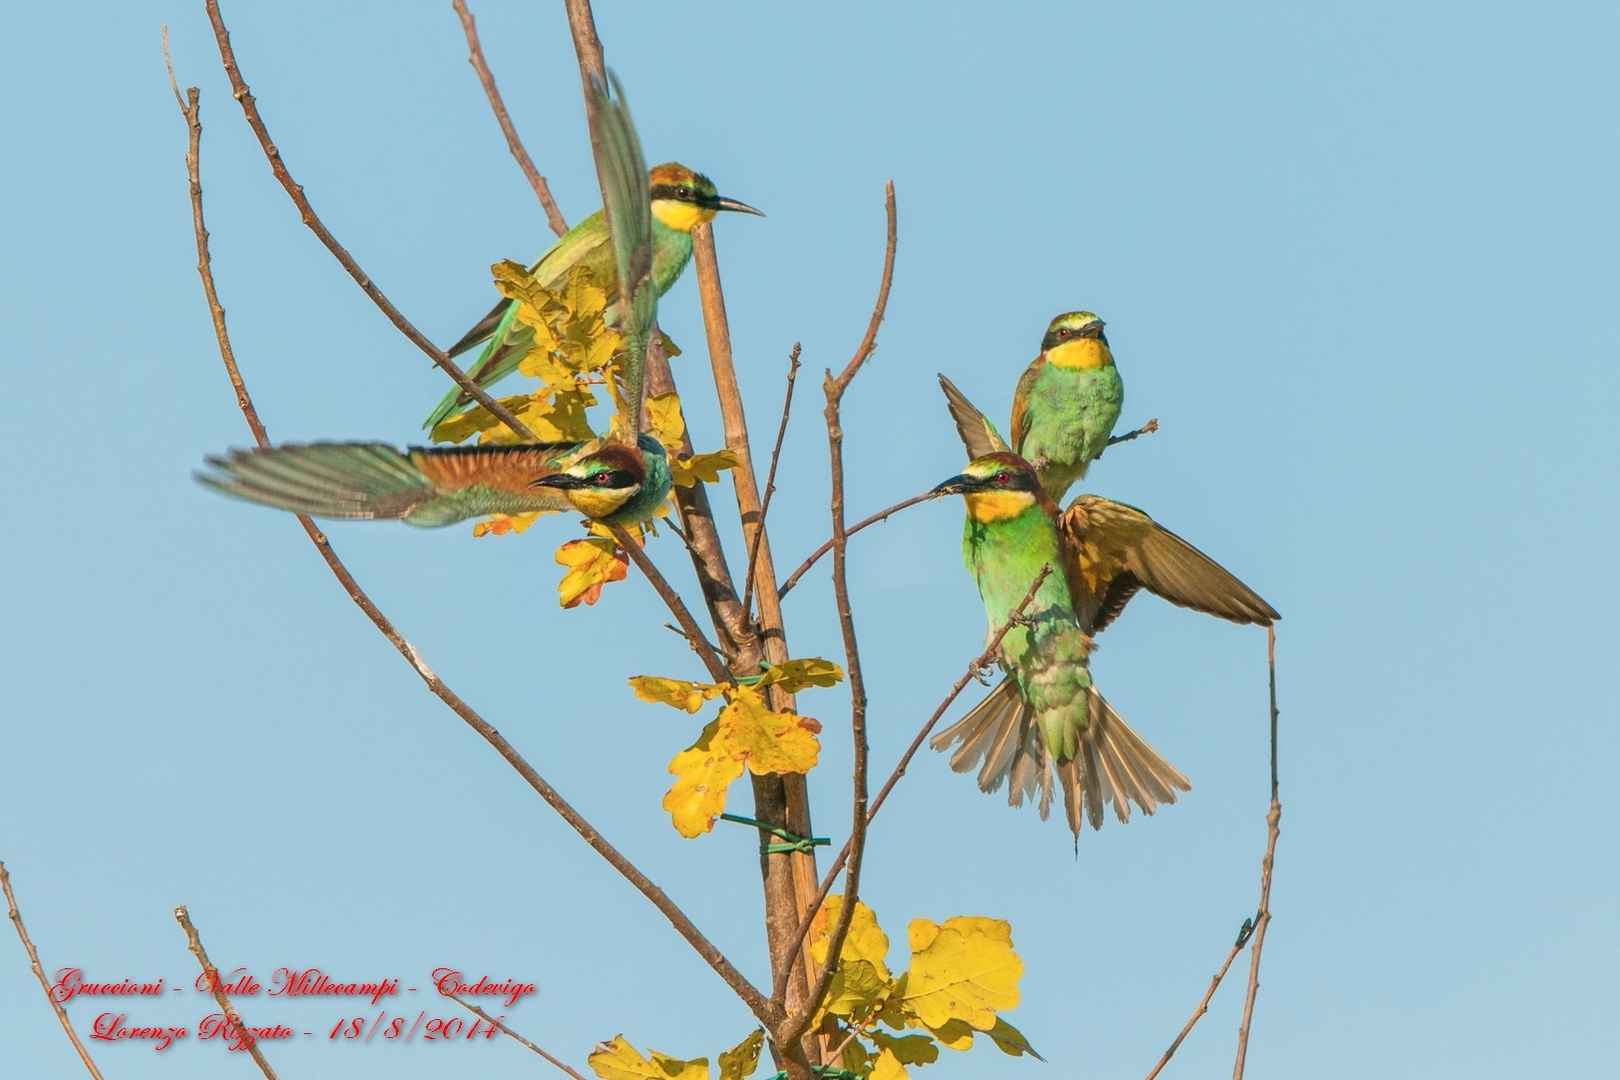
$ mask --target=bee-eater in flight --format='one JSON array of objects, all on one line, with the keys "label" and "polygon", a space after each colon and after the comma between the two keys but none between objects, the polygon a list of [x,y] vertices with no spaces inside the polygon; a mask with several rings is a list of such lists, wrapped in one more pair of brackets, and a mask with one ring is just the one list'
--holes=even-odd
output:
[{"label": "bee-eater in flight", "polygon": [[979,767],[980,790],[992,792],[1008,781],[1011,806],[1038,795],[1043,819],[1052,800],[1052,776],[1063,791],[1068,824],[1078,836],[1082,811],[1094,829],[1101,826],[1104,804],[1112,801],[1118,820],[1127,821],[1132,801],[1147,814],[1191,787],[1185,778],[1147,745],[1104,701],[1091,681],[1088,658],[1093,640],[1143,587],[1177,604],[1237,622],[1268,625],[1279,616],[1266,602],[1217,564],[1137,509],[1093,495],[1081,495],[1061,514],[1040,483],[1036,467],[1010,451],[985,418],[941,376],[971,460],[967,470],[934,489],[942,494],[962,493],[968,506],[963,558],[979,586],[991,634],[1000,629],[1046,563],[1053,567],[1024,616],[1003,639],[999,664],[1009,675],[978,707],[930,742],[939,751],[960,743],[950,762],[959,773]]},{"label": "bee-eater in flight", "polygon": [[[692,255],[692,229],[713,219],[720,210],[764,215],[748,204],[720,196],[710,178],[672,161],[653,168],[647,176],[651,215],[652,260],[651,281],[660,298],[680,278]],[[617,275],[606,215],[599,209],[573,227],[529,268],[539,284],[546,289],[558,288],[577,264],[591,268],[596,283],[608,291],[610,306],[617,298]],[[479,386],[486,389],[515,371],[533,343],[533,329],[515,319],[516,302],[505,298],[447,352],[453,358],[483,343],[485,347],[466,372]],[[422,426],[429,430],[472,401],[458,386],[447,393]]]},{"label": "bee-eater in flight", "polygon": [[651,198],[639,141],[625,103],[593,77],[587,96],[587,113],[604,196],[604,242],[611,257],[620,303],[623,434],[581,443],[398,449],[378,443],[320,443],[238,451],[209,461],[219,472],[197,479],[234,497],[313,516],[355,519],[400,519],[417,526],[442,526],[483,514],[572,509],[606,524],[630,526],[650,518],[670,492],[671,477],[665,450],[655,438],[641,433],[647,348],[656,317]]},{"label": "bee-eater in flight", "polygon": [[1019,379],[1015,391],[1010,426],[1011,449],[1036,466],[1043,488],[1055,500],[1061,500],[1068,489],[1106,449],[1123,403],[1123,385],[1103,330],[1105,323],[1092,312],[1079,311],[1060,315],[1051,322],[1042,341],[1040,353]]}]

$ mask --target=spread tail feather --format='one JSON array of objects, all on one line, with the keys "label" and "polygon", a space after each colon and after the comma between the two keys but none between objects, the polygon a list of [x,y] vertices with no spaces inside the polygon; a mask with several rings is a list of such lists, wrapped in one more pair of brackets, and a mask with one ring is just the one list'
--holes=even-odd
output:
[{"label": "spread tail feather", "polygon": [[1146,743],[1093,688],[1088,691],[1088,723],[1080,738],[1080,751],[1073,759],[1060,763],[1052,762],[1033,712],[1024,702],[1011,678],[1007,678],[961,720],[932,739],[929,746],[942,752],[959,743],[949,762],[954,771],[965,772],[978,768],[979,789],[990,794],[1009,782],[1009,805],[1021,806],[1026,799],[1036,802],[1042,820],[1047,818],[1055,787],[1062,790],[1068,827],[1078,837],[1083,816],[1095,830],[1102,826],[1104,803],[1112,802],[1119,822],[1129,821],[1131,802],[1151,816],[1160,804],[1175,803],[1178,791],[1191,791],[1190,782]]}]

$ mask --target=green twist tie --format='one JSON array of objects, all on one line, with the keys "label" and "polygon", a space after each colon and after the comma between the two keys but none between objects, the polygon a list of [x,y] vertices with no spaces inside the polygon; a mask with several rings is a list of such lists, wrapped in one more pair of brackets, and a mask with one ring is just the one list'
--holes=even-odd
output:
[{"label": "green twist tie", "polygon": [[[824,1080],[862,1080],[861,1074],[830,1066],[812,1066],[811,1071]],[[766,1080],[786,1080],[788,1075],[785,1070],[772,1075]]]},{"label": "green twist tie", "polygon": [[830,846],[830,840],[826,838],[802,837],[785,829],[776,827],[745,817],[729,814],[721,814],[720,819],[727,821],[752,826],[780,838],[784,843],[763,843],[760,848],[760,854],[765,855],[797,852],[802,853],[810,853],[815,846]]}]

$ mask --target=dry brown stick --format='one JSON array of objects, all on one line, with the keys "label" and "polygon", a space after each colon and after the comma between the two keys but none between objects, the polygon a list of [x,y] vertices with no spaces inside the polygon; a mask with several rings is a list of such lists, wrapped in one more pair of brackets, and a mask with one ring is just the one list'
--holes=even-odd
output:
[{"label": "dry brown stick", "polygon": [[606,75],[602,45],[596,32],[593,14],[589,0],[564,0],[565,9],[582,77],[582,83],[588,99],[589,93],[589,79],[593,76],[601,83],[606,84]]},{"label": "dry brown stick", "polygon": [[420,349],[466,393],[521,438],[531,442],[540,441],[521,421],[466,375],[460,367],[428,339],[395,307],[321,221],[299,185],[292,178],[268,132],[238,65],[216,0],[204,0],[221,56],[224,69],[249,124],[256,136],[275,176],[299,211],[301,219],[398,330]]},{"label": "dry brown stick", "polygon": [[508,147],[530,184],[542,206],[551,229],[561,238],[568,230],[568,225],[552,196],[545,178],[537,169],[522,143],[511,120],[482,51],[473,16],[463,0],[452,0],[453,7],[461,22],[470,50],[469,63],[473,66],[507,142]]},{"label": "dry brown stick", "polygon": [[1143,435],[1156,432],[1159,427],[1157,418],[1152,418],[1141,427],[1123,435],[1110,437],[1105,446],[1111,446],[1133,440]]},{"label": "dry brown stick", "polygon": [[5,865],[0,861],[0,885],[8,905],[8,915],[12,922],[29,958],[30,965],[63,1029],[88,1071],[97,1080],[102,1080],[101,1074],[78,1037],[61,1003],[52,996],[51,985],[42,968],[35,948],[24,926]]},{"label": "dry brown stick", "polygon": [[1267,816],[1268,836],[1266,852],[1262,862],[1260,902],[1256,920],[1246,998],[1239,1034],[1234,1070],[1234,1080],[1242,1080],[1253,1011],[1258,989],[1259,969],[1264,939],[1271,917],[1269,902],[1275,850],[1280,830],[1280,804],[1278,790],[1277,744],[1278,740],[1278,712],[1276,694],[1275,655],[1275,628],[1267,626],[1267,647],[1270,705],[1270,744],[1271,800]]},{"label": "dry brown stick", "polygon": [[174,908],[174,915],[187,936],[189,949],[197,959],[211,987],[213,995],[222,1012],[246,1045],[248,1052],[267,1080],[278,1080],[277,1075],[257,1046],[254,1037],[248,1031],[239,1014],[224,991],[218,970],[208,958],[196,929],[191,921],[186,907],[181,905]]},{"label": "dry brown stick", "polygon": [[1144,1080],[1154,1080],[1169,1061],[1200,1018],[1207,1012],[1209,1003],[1238,953],[1249,940],[1254,926],[1252,919],[1245,919],[1238,936],[1223,964],[1213,978],[1203,997],[1191,1016],[1159,1061]]},{"label": "dry brown stick", "polygon": [[473,1005],[454,993],[445,994],[468,1010],[492,1025],[553,1065],[577,1080],[587,1080],[581,1074],[565,1063],[551,1055],[528,1039],[506,1026],[499,1020],[491,1016],[479,1006]]},{"label": "dry brown stick", "polygon": [[[984,650],[974,659],[922,727],[871,804],[867,817],[869,826],[891,791],[905,773],[911,760],[938,721],[970,682],[980,677],[982,672],[993,662],[1005,636],[1018,621],[1051,571],[1050,564],[1044,564],[1025,596],[1009,615],[1007,621],[997,630]],[[821,884],[815,899],[797,929],[793,944],[795,948],[808,932],[810,925],[851,853],[851,844],[847,842],[833,862]]]},{"label": "dry brown stick", "polygon": [[[298,520],[345,592],[421,677],[429,690],[480,736],[596,851],[637,889],[669,920],[676,930],[767,1026],[780,1020],[780,1013],[730,962],[667,895],[627,859],[558,793],[494,727],[440,680],[415,649],[363,591],[330,546],[327,538],[307,515],[298,515]],[[238,403],[260,446],[268,445],[268,438],[238,370],[226,330],[224,310],[217,300],[202,210],[198,155],[201,128],[196,109],[197,91],[193,87],[186,95],[194,106],[185,113],[191,140],[187,158],[199,259],[198,269],[209,304],[220,353],[238,394]]]},{"label": "dry brown stick", "polygon": [[[649,581],[676,619],[685,637],[703,662],[711,677],[716,683],[730,683],[732,678],[723,658],[711,647],[679,594],[668,582],[639,545],[622,526],[608,526],[616,542]],[[704,648],[697,647],[700,641]]]},{"label": "dry brown stick", "polygon": [[775,480],[781,451],[790,414],[797,374],[800,367],[800,343],[795,342],[790,354],[790,367],[787,377],[784,401],[778,430],[773,447],[758,519],[750,549],[745,579],[744,610],[751,611],[754,587],[761,540],[766,535],[765,522],[775,489]]},{"label": "dry brown stick", "polygon": [[803,1006],[785,1027],[794,1038],[809,1026],[814,1014],[830,987],[857,904],[868,820],[868,747],[866,733],[867,697],[847,581],[847,548],[841,403],[848,386],[875,349],[877,331],[883,319],[891,286],[897,242],[897,218],[893,182],[887,183],[885,197],[887,232],[884,266],[878,296],[865,338],[842,373],[836,379],[828,369],[824,383],[826,406],[824,411],[829,443],[831,486],[830,512],[834,542],[832,582],[844,650],[851,701],[853,807],[843,897],[838,916],[828,936],[827,961],[814,982]]},{"label": "dry brown stick", "polygon": [[[939,497],[933,492],[928,492],[904,500],[872,515],[851,526],[846,532],[846,536],[852,536],[869,526],[875,524],[900,511],[918,504]],[[778,590],[779,596],[785,596],[812,567],[833,548],[834,541],[830,539],[812,553],[786,580]]]}]

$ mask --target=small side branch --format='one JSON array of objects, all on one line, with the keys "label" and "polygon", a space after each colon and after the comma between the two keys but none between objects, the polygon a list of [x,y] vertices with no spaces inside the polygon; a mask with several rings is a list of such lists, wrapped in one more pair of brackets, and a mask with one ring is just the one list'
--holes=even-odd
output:
[{"label": "small side branch", "polygon": [[639,545],[622,526],[609,526],[615,541],[653,586],[676,619],[684,636],[703,662],[711,677],[717,683],[731,682],[731,676],[722,657],[709,645],[701,629],[678,593],[664,577]]},{"label": "small side branch", "polygon": [[1238,936],[1223,964],[1213,978],[1209,987],[1191,1016],[1170,1046],[1144,1080],[1154,1080],[1170,1060],[1197,1022],[1207,1011],[1209,1003],[1238,953],[1249,940],[1255,927],[1252,919],[1245,919]]},{"label": "small side branch", "polygon": [[1106,445],[1111,446],[1133,440],[1143,435],[1154,433],[1160,428],[1156,418],[1152,418],[1139,428],[1123,435],[1110,437]]},{"label": "small side branch", "polygon": [[1267,928],[1271,919],[1269,900],[1276,846],[1280,830],[1280,810],[1277,755],[1279,713],[1277,708],[1275,662],[1275,628],[1267,627],[1267,638],[1270,708],[1270,753],[1271,799],[1267,816],[1268,836],[1266,852],[1262,862],[1260,903],[1255,926],[1246,999],[1239,1034],[1234,1070],[1234,1080],[1242,1080],[1246,1062],[1246,1053],[1254,1007],[1258,990],[1261,953]]},{"label": "small side branch", "polygon": [[275,176],[299,211],[301,219],[398,330],[421,350],[465,392],[520,437],[531,442],[541,441],[521,421],[466,375],[464,371],[428,339],[395,307],[321,221],[299,185],[292,178],[268,132],[238,65],[216,0],[205,0],[205,7],[213,28],[225,72],[250,126],[257,138]]},{"label": "small side branch", "polygon": [[491,1016],[479,1006],[470,1003],[454,993],[446,995],[468,1010],[518,1042],[554,1066],[577,1080],[587,1080],[581,1074],[565,1063],[551,1055],[526,1038],[506,1026],[499,1020]]},{"label": "small side branch", "polygon": [[[932,491],[904,500],[866,518],[846,529],[846,537],[852,536],[869,526],[884,520],[893,514],[920,503],[937,497]],[[812,553],[789,577],[778,590],[780,596],[785,596],[812,567],[834,547],[834,541],[830,539]]]},{"label": "small side branch", "polygon": [[463,0],[452,0],[452,5],[462,25],[470,49],[469,62],[474,68],[513,156],[529,182],[545,213],[551,229],[561,238],[568,230],[568,225],[553,198],[546,180],[536,167],[523,145],[511,120],[482,51],[473,16]]},{"label": "small side branch", "polygon": [[3,891],[8,907],[8,915],[13,924],[29,958],[30,965],[63,1029],[91,1076],[98,1080],[102,1080],[102,1076],[77,1035],[62,1005],[52,996],[51,985],[42,968],[35,948],[24,926],[5,865],[0,861],[0,887]]},{"label": "small side branch", "polygon": [[773,447],[760,509],[750,548],[745,578],[744,611],[752,611],[752,599],[761,540],[765,534],[766,516],[776,489],[774,483],[786,429],[789,420],[796,379],[800,366],[800,343],[795,342],[790,354],[790,368],[787,376],[785,396],[778,430]]},{"label": "small side branch", "polygon": [[[1025,596],[1010,614],[1008,619],[993,636],[983,652],[973,660],[920,730],[873,801],[866,819],[869,826],[891,791],[906,772],[910,762],[936,724],[970,682],[978,678],[993,663],[1005,636],[1024,614],[1053,568],[1045,563]],[[847,841],[824,878],[814,901],[809,908],[796,931],[792,947],[796,949],[807,933],[811,923],[829,893],[838,874],[851,855],[851,843]],[[775,992],[780,993],[780,985]]]},{"label": "small side branch", "polygon": [[277,1075],[253,1040],[246,1038],[247,1030],[239,1014],[226,995],[217,969],[210,961],[184,904],[174,908],[174,915],[187,936],[189,949],[197,959],[212,990],[213,995],[222,1012],[236,1031],[243,1034],[248,1052],[267,1080],[278,1080]]}]

